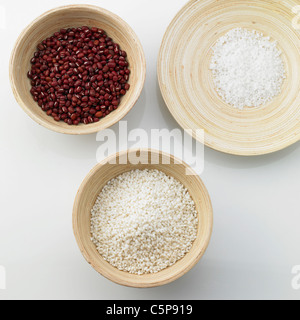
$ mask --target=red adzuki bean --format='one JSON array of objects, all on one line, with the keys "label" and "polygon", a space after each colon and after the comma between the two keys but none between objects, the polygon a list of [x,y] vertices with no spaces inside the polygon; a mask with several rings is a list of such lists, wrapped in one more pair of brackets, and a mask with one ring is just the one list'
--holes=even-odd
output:
[{"label": "red adzuki bean", "polygon": [[44,40],[37,47],[38,51],[34,55],[31,61],[32,66],[27,75],[31,82],[32,87],[30,91],[34,99],[43,110],[56,121],[63,121],[70,125],[95,123],[118,108],[121,99],[130,88],[129,81],[130,70],[126,52],[120,49],[120,46],[107,36],[104,30],[84,26],[79,28],[62,29],[51,37]]}]

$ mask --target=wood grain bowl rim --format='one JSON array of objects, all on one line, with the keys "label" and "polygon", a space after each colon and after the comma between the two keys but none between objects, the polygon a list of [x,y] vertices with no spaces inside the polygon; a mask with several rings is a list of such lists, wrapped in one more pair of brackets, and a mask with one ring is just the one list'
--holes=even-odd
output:
[{"label": "wood grain bowl rim", "polygon": [[[178,110],[174,108],[172,100],[167,93],[168,89],[165,84],[162,74],[163,64],[165,63],[163,59],[165,54],[164,52],[166,45],[167,40],[170,36],[170,32],[173,31],[174,32],[175,25],[178,24],[179,19],[185,13],[193,7],[200,0],[191,0],[183,6],[175,16],[170,23],[167,28],[163,37],[158,56],[157,69],[157,76],[160,90],[165,104],[169,111],[176,121],[182,128],[187,129],[186,126],[185,121],[182,115],[180,117],[177,113]],[[227,141],[221,146],[219,142],[215,144],[215,141],[209,141],[206,137],[204,144],[211,149],[222,153],[236,156],[249,157],[261,156],[265,155],[272,154],[290,147],[296,143],[300,141],[300,123],[299,126],[299,130],[292,135],[289,140],[282,141],[279,145],[254,149],[245,149],[239,148],[232,149]],[[193,138],[202,142],[198,139],[197,135],[194,129],[191,134]],[[296,2],[292,0],[285,0],[285,4],[289,3],[291,5]],[[218,0],[210,0],[214,1],[218,4]],[[207,133],[205,129],[205,136]]]},{"label": "wood grain bowl rim", "polygon": [[[11,86],[15,99],[20,106],[30,118],[40,125],[48,129],[58,133],[73,135],[86,135],[95,133],[108,128],[119,122],[130,112],[137,102],[143,90],[146,78],[146,59],[144,50],[138,36],[128,23],[115,13],[101,7],[95,5],[81,4],[76,4],[72,5],[63,5],[49,10],[40,15],[35,19],[26,27],[23,30],[18,37],[15,43],[10,57],[9,66],[9,77]],[[16,54],[23,41],[24,37],[28,32],[30,30],[42,20],[48,16],[61,12],[69,10],[70,9],[87,9],[104,16],[119,23],[130,37],[137,49],[141,64],[141,77],[136,85],[136,94],[127,102],[126,106],[128,106],[126,112],[120,115],[116,112],[111,114],[112,118],[107,125],[103,126],[100,119],[97,126],[84,125],[74,126],[70,126],[71,128],[67,129],[62,127],[60,122],[54,123],[50,123],[44,120],[28,107],[21,97],[16,87],[14,76],[14,61],[16,57]]]},{"label": "wood grain bowl rim", "polygon": [[[205,253],[209,245],[212,236],[213,228],[213,208],[210,196],[207,189],[202,180],[192,168],[184,162],[171,155],[159,150],[138,148],[139,149],[133,149],[122,151],[110,156],[96,165],[87,175],[81,184],[75,198],[72,215],[73,225],[73,232],[78,246],[82,255],[85,259],[93,268],[96,271],[107,279],[119,285],[135,288],[152,288],[166,285],[177,280],[186,274],[196,266]],[[206,234],[200,236],[198,232],[197,238],[203,238],[203,246],[197,248],[197,255],[193,256],[185,269],[162,281],[143,281],[143,275],[141,275],[139,281],[127,280],[123,280],[96,266],[96,262],[92,260],[87,249],[84,244],[79,231],[78,218],[80,214],[78,210],[82,195],[84,191],[89,184],[90,180],[103,166],[109,165],[108,162],[113,159],[118,159],[126,155],[133,154],[138,152],[158,155],[161,157],[167,156],[171,158],[172,163],[180,163],[178,165],[194,174],[192,177],[201,185],[201,193],[205,199],[205,203],[202,205],[206,205],[208,209],[204,214],[208,220],[206,228],[205,227]],[[122,272],[130,278],[132,276],[136,277],[136,275],[132,275],[127,272]],[[181,261],[182,259],[169,268],[175,267],[177,263]],[[111,267],[117,271],[115,272],[120,272],[117,268]],[[161,274],[159,272],[151,276],[155,276]],[[133,170],[135,165],[131,165]],[[151,164],[145,166],[151,167]],[[198,217],[201,215],[198,211]],[[162,272],[168,269],[167,269],[160,271]],[[127,172],[128,170],[123,171]]]}]

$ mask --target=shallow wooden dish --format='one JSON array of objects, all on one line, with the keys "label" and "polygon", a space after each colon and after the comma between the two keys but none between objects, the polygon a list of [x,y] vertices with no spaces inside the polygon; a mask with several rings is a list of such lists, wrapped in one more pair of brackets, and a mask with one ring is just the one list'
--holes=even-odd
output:
[{"label": "shallow wooden dish", "polygon": [[[113,125],[119,121],[132,109],[139,97],[144,86],[146,70],[145,56],[140,41],[129,25],[116,15],[108,11],[98,7],[89,5],[71,5],[54,9],[42,15],[29,25],[22,33],[17,41],[12,53],[10,64],[10,76],[11,84],[16,100],[28,115],[39,124],[54,131],[67,134],[91,134],[107,128]],[[104,29],[113,40],[120,44],[121,48],[127,52],[130,65],[131,73],[129,82],[131,87],[125,96],[121,99],[121,103],[118,109],[97,123],[87,125],[81,124],[78,126],[69,126],[62,121],[57,123],[52,117],[46,115],[33,99],[30,93],[30,82],[27,77],[27,73],[31,67],[30,61],[36,49],[38,43],[62,28],[79,27],[85,25]]]},{"label": "shallow wooden dish", "polygon": [[[205,0],[197,1],[193,0],[188,3],[177,15],[168,28],[163,40],[158,61],[158,78],[163,97],[172,115],[184,129],[196,129],[203,128],[205,132],[205,144],[214,149],[224,152],[237,155],[258,155],[270,153],[284,148],[300,140],[300,33],[293,28],[292,22],[296,15],[291,9],[300,3],[292,0],[275,1],[267,0]],[[255,29],[278,41],[286,67],[287,78],[283,86],[281,95],[277,97],[269,104],[260,108],[250,108],[240,111],[225,103],[218,95],[215,89],[211,72],[209,68],[212,54],[212,48],[219,38],[232,29],[238,27]]]},{"label": "shallow wooden dish", "polygon": [[[75,236],[79,247],[83,255],[89,264],[97,271],[104,276],[112,281],[121,285],[140,288],[161,286],[176,280],[185,274],[195,266],[203,255],[209,243],[212,231],[213,217],[211,202],[207,190],[198,175],[190,176],[186,176],[186,169],[189,168],[186,164],[176,164],[172,155],[170,165],[163,165],[163,159],[167,159],[168,155],[162,153],[157,151],[143,150],[124,152],[118,154],[116,163],[119,163],[120,156],[124,160],[138,151],[142,159],[141,163],[148,163],[148,157],[152,154],[159,157],[158,165],[144,164],[133,165],[129,163],[126,165],[110,164],[106,163],[115,156],[97,165],[89,174],[81,185],[75,200],[73,212],[73,227]],[[199,224],[198,235],[191,250],[182,260],[178,261],[175,265],[156,274],[139,276],[120,271],[112,266],[101,257],[91,239],[90,226],[91,210],[100,192],[107,182],[121,174],[136,169],[145,169],[147,168],[156,169],[160,170],[182,182],[188,189],[195,202],[199,217]]]}]

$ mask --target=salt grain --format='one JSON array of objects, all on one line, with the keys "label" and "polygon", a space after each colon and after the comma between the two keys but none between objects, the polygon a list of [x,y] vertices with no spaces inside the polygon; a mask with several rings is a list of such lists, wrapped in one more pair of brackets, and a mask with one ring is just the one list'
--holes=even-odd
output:
[{"label": "salt grain", "polygon": [[197,235],[198,220],[195,204],[188,191],[179,181],[157,170],[135,170],[121,175],[107,183],[101,192],[92,210],[91,226],[92,240],[101,256],[112,265],[120,270],[139,275],[143,274],[156,273],[174,264],[189,252]]},{"label": "salt grain", "polygon": [[264,35],[255,31],[250,31],[246,29],[237,28],[232,30],[218,40],[213,49],[213,54],[210,68],[212,71],[214,79],[214,83],[218,93],[223,99],[227,103],[237,108],[242,109],[245,107],[259,107],[268,103],[276,96],[280,94],[282,85],[285,78],[285,69],[281,54],[276,42],[272,42],[269,37],[264,37]]}]

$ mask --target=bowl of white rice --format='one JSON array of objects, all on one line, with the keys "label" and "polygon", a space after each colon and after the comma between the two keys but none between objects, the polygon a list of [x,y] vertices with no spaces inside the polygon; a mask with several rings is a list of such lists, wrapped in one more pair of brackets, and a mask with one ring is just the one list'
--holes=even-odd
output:
[{"label": "bowl of white rice", "polygon": [[207,249],[211,236],[213,224],[213,211],[209,195],[206,188],[198,175],[186,164],[170,155],[157,151],[147,149],[127,151],[119,153],[98,164],[87,176],[80,187],[75,200],[73,211],[73,229],[79,247],[85,259],[95,270],[108,279],[118,284],[131,287],[142,288],[161,286],[177,280],[193,268],[199,261]]}]

